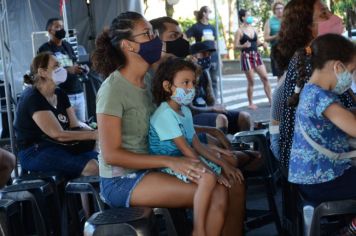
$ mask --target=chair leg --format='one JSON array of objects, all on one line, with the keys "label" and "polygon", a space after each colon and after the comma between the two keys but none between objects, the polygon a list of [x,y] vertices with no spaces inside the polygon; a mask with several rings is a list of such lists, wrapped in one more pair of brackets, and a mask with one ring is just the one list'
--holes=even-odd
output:
[{"label": "chair leg", "polygon": [[270,180],[268,180],[265,186],[266,186],[267,197],[269,208],[270,211],[272,212],[278,235],[283,235],[282,228],[278,211],[274,195],[272,190],[274,187]]}]

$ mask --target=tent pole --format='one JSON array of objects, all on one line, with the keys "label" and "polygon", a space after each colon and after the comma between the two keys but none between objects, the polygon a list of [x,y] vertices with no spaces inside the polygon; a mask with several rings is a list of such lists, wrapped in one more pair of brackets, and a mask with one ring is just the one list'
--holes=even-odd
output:
[{"label": "tent pole", "polygon": [[223,104],[223,95],[222,90],[223,92],[222,75],[222,67],[221,69],[222,62],[220,54],[219,36],[219,24],[218,11],[217,7],[216,0],[214,0],[215,21],[215,26],[216,34],[217,40],[216,38],[217,44],[218,64],[217,66],[218,70],[219,80],[219,85],[220,99],[220,103]]},{"label": "tent pole", "polygon": [[[7,7],[7,0],[0,0],[0,16],[1,14],[0,21],[0,52],[1,66],[3,74],[4,88],[5,92],[6,106],[9,132],[10,138],[11,152],[15,154],[15,142],[13,124],[13,119],[12,112],[14,111],[13,106],[14,108],[11,92],[8,85],[12,85],[12,91],[14,86],[13,80],[11,54],[11,50],[9,36],[8,16]],[[15,168],[15,176],[18,177],[18,170],[19,169]]]}]

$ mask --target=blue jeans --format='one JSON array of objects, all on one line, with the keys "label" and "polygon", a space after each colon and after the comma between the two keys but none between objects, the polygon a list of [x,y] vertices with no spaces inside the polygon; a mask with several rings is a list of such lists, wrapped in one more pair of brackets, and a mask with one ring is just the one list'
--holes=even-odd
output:
[{"label": "blue jeans", "polygon": [[19,151],[18,155],[21,165],[23,169],[31,171],[46,172],[57,172],[65,176],[72,177],[78,177],[82,172],[84,168],[91,159],[97,159],[98,152],[93,151],[87,152],[76,155],[70,153],[60,148],[51,146],[42,146],[38,144],[35,144],[27,148]]},{"label": "blue jeans", "polygon": [[278,160],[280,159],[280,152],[279,141],[280,135],[279,133],[277,134],[270,134],[270,148],[275,158]]},{"label": "blue jeans", "polygon": [[68,95],[71,105],[74,108],[77,119],[83,122],[87,121],[86,120],[86,102],[84,94],[84,92],[81,93]]}]

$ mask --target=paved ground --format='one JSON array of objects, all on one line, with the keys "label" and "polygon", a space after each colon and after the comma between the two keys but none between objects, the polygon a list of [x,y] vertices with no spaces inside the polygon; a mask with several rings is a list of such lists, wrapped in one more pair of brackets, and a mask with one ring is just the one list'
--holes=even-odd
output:
[{"label": "paved ground", "polygon": [[[233,75],[227,75],[223,76],[222,83],[223,87],[223,101],[227,108],[228,109],[236,109],[246,111],[250,113],[254,121],[269,120],[270,108],[268,101],[263,89],[263,85],[257,75],[255,78],[254,93],[253,102],[258,106],[258,110],[252,110],[247,108],[248,103],[247,100],[247,96],[246,92],[247,88],[247,82],[244,74],[237,74]],[[269,80],[271,85],[272,91],[277,86],[277,82],[276,78],[269,74]]]}]

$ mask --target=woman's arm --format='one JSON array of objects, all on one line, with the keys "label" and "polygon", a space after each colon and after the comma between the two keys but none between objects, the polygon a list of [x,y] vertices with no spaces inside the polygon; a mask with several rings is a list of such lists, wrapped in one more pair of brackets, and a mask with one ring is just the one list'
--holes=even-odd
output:
[{"label": "woman's arm", "polygon": [[122,147],[122,140],[121,131],[122,121],[119,117],[102,114],[97,114],[100,148],[102,156],[106,163],[110,165],[119,166],[124,168],[139,169],[148,169],[168,167],[187,176],[188,170],[190,175],[187,177],[193,177],[196,179],[200,178],[200,174],[206,170],[199,160],[187,158],[174,158],[166,156],[156,156],[144,154],[140,154],[129,151]]},{"label": "woman's arm", "polygon": [[264,26],[264,38],[265,42],[270,42],[276,39],[277,38],[278,34],[271,36],[270,33],[270,27],[269,20],[267,20]]},{"label": "woman's arm", "polygon": [[51,111],[38,111],[33,114],[32,118],[38,126],[45,134],[54,139],[59,141],[66,142],[64,141],[85,140],[96,140],[97,138],[97,132],[95,131],[71,131],[63,130],[63,129],[60,124]]},{"label": "woman's arm", "polygon": [[229,140],[227,139],[225,135],[221,130],[214,127],[213,127],[194,125],[194,130],[195,128],[196,133],[206,133],[217,139],[223,147],[224,148],[230,150],[231,150],[231,144]]},{"label": "woman's arm", "polygon": [[189,106],[193,112],[194,114],[194,112],[203,113],[214,112],[214,108],[213,106],[209,106],[201,107],[195,106],[192,104],[189,105]]}]

